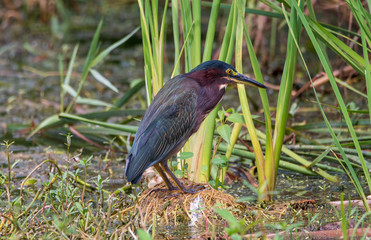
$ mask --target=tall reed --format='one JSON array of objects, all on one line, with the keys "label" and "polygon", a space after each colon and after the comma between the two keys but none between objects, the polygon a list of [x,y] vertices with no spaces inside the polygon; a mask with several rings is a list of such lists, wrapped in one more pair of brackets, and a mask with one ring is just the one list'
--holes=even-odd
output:
[{"label": "tall reed", "polygon": [[[229,8],[229,13],[222,44],[220,50],[219,59],[228,63],[232,61],[234,54],[237,70],[242,72],[242,47],[245,40],[256,80],[263,83],[263,79],[249,34],[250,28],[245,25],[245,12],[263,15],[280,19],[288,26],[288,35],[286,56],[277,103],[274,130],[271,117],[270,106],[266,90],[259,89],[261,99],[264,111],[265,134],[255,129],[244,86],[238,84],[238,90],[244,118],[254,150],[260,188],[259,195],[260,200],[272,198],[271,192],[275,189],[278,168],[283,151],[297,162],[296,168],[300,170],[304,166],[307,172],[320,175],[332,181],[337,181],[337,179],[321,169],[317,171],[313,167],[323,159],[331,150],[326,151],[312,162],[286,148],[284,142],[292,92],[298,56],[305,62],[300,49],[301,34],[304,29],[308,36],[330,81],[332,89],[339,104],[342,115],[345,121],[366,178],[368,186],[371,190],[371,183],[364,157],[347,109],[331,70],[324,48],[330,48],[366,78],[367,94],[368,100],[371,95],[369,52],[370,42],[370,16],[359,1],[351,0],[347,1],[361,29],[361,44],[363,51],[363,58],[334,35],[337,30],[340,37],[343,33],[357,34],[348,30],[333,26],[320,23],[316,20],[311,2],[289,0],[283,4],[278,1],[261,1],[269,7],[271,11],[264,11],[256,9],[246,8],[246,2],[241,0],[233,1],[231,5],[221,4],[219,0],[204,4],[212,7],[203,52],[202,53],[201,24],[201,1],[180,1],[172,0],[172,17],[175,52],[174,57],[174,73],[180,73],[179,60],[184,56],[184,64],[183,69],[187,72],[200,63],[211,58],[215,32],[216,24],[220,7]],[[184,151],[193,152],[193,157],[188,161],[190,178],[199,182],[208,182],[210,174],[210,164],[213,142],[213,137],[218,106],[208,117],[197,132],[186,145]],[[156,37],[151,43],[149,36],[156,36],[156,28],[150,25],[156,23],[154,11],[158,11],[156,2],[150,6],[146,0],[146,11],[141,7],[141,13],[142,27],[147,28],[142,30],[145,48],[146,70],[152,74],[146,73],[147,84],[151,83],[147,78],[159,78],[158,72],[163,72],[159,63],[162,56],[150,53],[158,48],[162,50],[163,39],[157,43]],[[356,187],[364,200],[364,195],[350,162],[330,124],[313,87],[319,107],[329,131],[337,148],[345,161],[346,168],[354,182]],[[244,123],[234,123],[226,155],[227,160],[231,154],[242,127]],[[304,14],[305,5],[309,9],[310,18]],[[150,90],[147,85],[148,96],[152,97]],[[225,167],[220,176],[224,177],[226,169]],[[153,59],[151,55],[156,55],[157,63]],[[165,19],[166,9],[165,5],[163,18]],[[367,107],[371,109],[370,100]],[[138,3],[143,6],[142,0]],[[263,153],[262,143],[265,146]],[[164,33],[160,30],[160,36]]]}]

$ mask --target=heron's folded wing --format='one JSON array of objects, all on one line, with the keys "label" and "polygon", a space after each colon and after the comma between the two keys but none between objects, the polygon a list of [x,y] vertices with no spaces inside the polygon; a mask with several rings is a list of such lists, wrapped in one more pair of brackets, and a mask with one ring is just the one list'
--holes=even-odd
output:
[{"label": "heron's folded wing", "polygon": [[187,139],[191,134],[195,123],[197,96],[194,91],[190,89],[181,93],[166,106],[162,108],[162,111],[156,113],[157,115],[141,134],[136,138],[131,155],[128,160],[130,161],[127,166],[126,173],[128,180],[139,178],[144,171],[149,167],[161,161],[176,150],[182,144],[184,144]]}]

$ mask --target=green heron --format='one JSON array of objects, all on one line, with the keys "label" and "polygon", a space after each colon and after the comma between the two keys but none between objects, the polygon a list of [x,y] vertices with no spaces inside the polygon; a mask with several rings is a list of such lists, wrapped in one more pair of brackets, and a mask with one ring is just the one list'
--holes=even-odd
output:
[{"label": "green heron", "polygon": [[[163,179],[169,190],[175,190],[179,188],[183,193],[194,193],[195,190],[185,188],[168,167],[167,160],[177,153],[183,146],[191,135],[197,131],[205,118],[216,106],[221,100],[225,93],[226,86],[230,83],[241,83],[265,89],[264,85],[237,72],[234,67],[221,61],[215,60],[211,60],[201,64],[188,73],[179,75],[169,80],[162,88],[155,97],[144,115],[137,132],[130,152],[126,161],[126,167],[125,174],[128,181],[134,184],[138,183],[144,171],[153,165]],[[165,172],[171,177],[178,188],[175,188],[170,182]]]}]

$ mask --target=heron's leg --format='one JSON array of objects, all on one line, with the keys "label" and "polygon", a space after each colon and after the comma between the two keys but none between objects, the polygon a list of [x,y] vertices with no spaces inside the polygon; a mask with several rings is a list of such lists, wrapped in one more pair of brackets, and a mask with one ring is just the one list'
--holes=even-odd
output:
[{"label": "heron's leg", "polygon": [[180,190],[184,193],[194,193],[199,192],[193,189],[186,189],[182,184],[175,176],[169,168],[167,164],[167,162],[163,163],[161,162],[160,164],[164,171],[169,175]]},{"label": "heron's leg", "polygon": [[170,182],[168,178],[162,169],[160,165],[161,164],[155,164],[154,166],[157,171],[161,177],[164,181],[169,190],[173,190],[175,189],[173,185]]}]

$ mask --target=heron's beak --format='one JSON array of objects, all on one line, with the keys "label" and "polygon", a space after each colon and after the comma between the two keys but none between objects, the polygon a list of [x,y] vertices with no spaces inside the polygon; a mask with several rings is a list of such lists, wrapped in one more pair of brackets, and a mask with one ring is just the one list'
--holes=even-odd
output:
[{"label": "heron's beak", "polygon": [[255,87],[262,88],[268,88],[265,85],[244,75],[239,73],[235,73],[237,74],[230,76],[230,80],[234,81],[234,82],[243,84],[248,85]]}]

